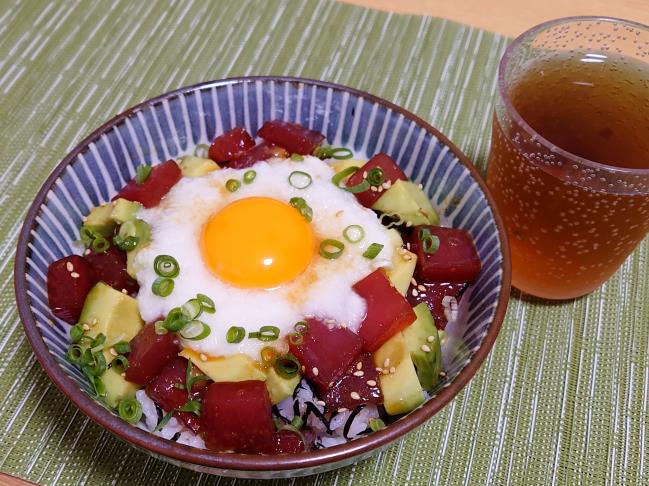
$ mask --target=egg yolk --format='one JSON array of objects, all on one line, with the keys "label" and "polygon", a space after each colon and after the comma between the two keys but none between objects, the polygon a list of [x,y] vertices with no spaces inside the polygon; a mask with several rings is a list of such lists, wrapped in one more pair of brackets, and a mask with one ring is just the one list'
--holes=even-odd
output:
[{"label": "egg yolk", "polygon": [[222,280],[239,287],[270,289],[292,280],[306,269],[314,254],[315,239],[311,226],[295,208],[281,201],[264,197],[251,197],[236,201],[226,206],[210,218],[204,228],[201,241],[203,255],[206,263],[213,273]]}]

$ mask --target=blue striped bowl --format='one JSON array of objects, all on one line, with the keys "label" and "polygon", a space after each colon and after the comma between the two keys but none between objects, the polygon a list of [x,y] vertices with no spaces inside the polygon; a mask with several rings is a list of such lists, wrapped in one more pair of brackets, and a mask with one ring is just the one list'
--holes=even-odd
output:
[{"label": "blue striped bowl", "polygon": [[[371,455],[429,418],[449,402],[473,376],[493,345],[505,313],[510,287],[509,255],[503,226],[485,184],[465,156],[439,132],[402,108],[363,92],[323,82],[292,78],[251,77],[204,83],[175,91],[145,102],[117,116],[86,138],[56,167],[33,201],[20,236],[15,269],[16,297],[26,333],[39,361],[55,384],[88,416],[127,442],[174,463],[200,471],[240,477],[283,477],[311,474],[337,468]],[[83,217],[94,206],[107,201],[135,174],[136,165],[157,163],[191,152],[196,144],[210,142],[215,135],[238,125],[253,133],[270,118],[293,121],[324,133],[330,143],[370,155],[382,151],[392,156],[414,181],[421,183],[448,225],[468,230],[473,237],[483,264],[482,272],[460,308],[467,324],[451,327],[449,344],[444,348],[445,382],[425,404],[384,430],[337,447],[298,455],[270,456],[217,453],[195,449],[153,436],[124,422],[89,396],[89,387],[81,372],[65,360],[69,326],[53,317],[48,308],[46,286],[47,267],[53,261],[71,253]]]}]

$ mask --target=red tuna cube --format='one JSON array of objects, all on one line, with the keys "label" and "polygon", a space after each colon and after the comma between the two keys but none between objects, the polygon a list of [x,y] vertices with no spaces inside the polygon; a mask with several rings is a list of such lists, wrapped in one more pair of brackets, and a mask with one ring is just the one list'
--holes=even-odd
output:
[{"label": "red tuna cube", "polygon": [[310,155],[321,144],[325,137],[322,133],[305,128],[298,124],[276,120],[266,122],[256,134],[267,142],[282,147],[292,154]]},{"label": "red tuna cube", "polygon": [[127,258],[126,253],[111,245],[106,252],[98,253],[91,251],[84,256],[85,259],[92,268],[98,281],[101,281],[119,291],[126,290],[129,295],[135,295],[139,288],[137,281],[128,275],[126,268],[127,266]]},{"label": "red tuna cube", "polygon": [[[398,180],[407,180],[407,177],[394,160],[384,153],[379,153],[373,157],[357,171],[349,177],[346,183],[348,187],[354,186],[362,183],[365,177],[364,174],[369,172],[372,168],[379,168],[383,171],[384,177],[384,182],[394,183]],[[355,194],[358,201],[364,206],[370,208],[383,194],[383,192],[373,191],[369,189]]]},{"label": "red tuna cube", "polygon": [[231,160],[237,157],[242,153],[255,146],[255,142],[248,132],[244,128],[236,127],[218,136],[214,139],[208,150],[209,158],[218,163],[223,163]]},{"label": "red tuna cube", "polygon": [[160,335],[156,334],[154,324],[151,323],[144,326],[134,338],[130,341],[131,351],[128,357],[129,365],[125,373],[126,380],[142,385],[146,385],[157,375],[158,375],[167,364],[175,359],[180,350],[180,346],[179,341],[176,335],[172,333],[168,333]]},{"label": "red tuna cube", "polygon": [[345,408],[352,410],[359,405],[370,403],[379,404],[383,401],[379,383],[378,372],[376,368],[371,353],[364,352],[356,361],[355,359],[345,372],[325,394],[323,398],[328,408],[335,410],[341,408]]},{"label": "red tuna cube", "polygon": [[87,295],[92,287],[98,282],[92,267],[81,256],[71,255],[56,261],[49,265],[48,269],[47,280],[48,302],[53,314],[57,317],[71,324],[75,324],[79,318]]},{"label": "red tuna cube", "polygon": [[159,204],[161,200],[169,191],[181,178],[181,169],[175,161],[169,160],[153,167],[147,179],[141,184],[134,179],[128,182],[122,189],[113,199],[122,198],[132,201],[139,202],[146,208],[150,208]]}]

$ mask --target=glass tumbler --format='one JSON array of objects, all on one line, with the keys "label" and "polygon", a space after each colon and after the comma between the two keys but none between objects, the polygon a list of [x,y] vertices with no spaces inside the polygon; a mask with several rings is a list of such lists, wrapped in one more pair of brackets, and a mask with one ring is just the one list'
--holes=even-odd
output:
[{"label": "glass tumbler", "polygon": [[585,295],[598,287],[612,275],[649,231],[649,27],[628,21],[593,17],[575,17],[549,21],[522,34],[509,46],[500,63],[487,180],[507,228],[512,256],[512,285],[527,293],[548,299],[567,299]]}]

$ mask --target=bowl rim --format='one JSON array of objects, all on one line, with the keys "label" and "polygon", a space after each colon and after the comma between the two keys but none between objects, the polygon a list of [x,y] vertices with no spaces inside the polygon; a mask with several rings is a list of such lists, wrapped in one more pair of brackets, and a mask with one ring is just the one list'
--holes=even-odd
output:
[{"label": "bowl rim", "polygon": [[[298,77],[280,76],[242,76],[198,83],[167,92],[137,104],[114,116],[82,140],[53,170],[39,190],[27,213],[19,236],[14,266],[14,285],[19,314],[28,340],[43,369],[61,392],[92,420],[118,437],[134,446],[171,459],[198,466],[235,471],[275,472],[306,469],[349,460],[387,445],[423,423],[434,415],[456,396],[475,374],[493,346],[505,316],[511,287],[511,261],[506,231],[494,200],[480,174],[465,155],[445,136],[425,121],[398,105],[366,92],[335,83]],[[502,283],[494,318],[480,346],[472,358],[451,383],[421,407],[382,430],[334,447],[298,454],[276,455],[257,455],[233,453],[222,453],[193,448],[158,437],[125,422],[84,393],[72,379],[68,377],[46,347],[30,308],[26,279],[28,244],[40,208],[50,190],[66,168],[90,145],[115,126],[135,113],[164,100],[206,88],[257,82],[273,82],[301,84],[350,93],[391,110],[414,122],[434,136],[450,150],[469,171],[484,193],[494,216],[502,253]]]}]

